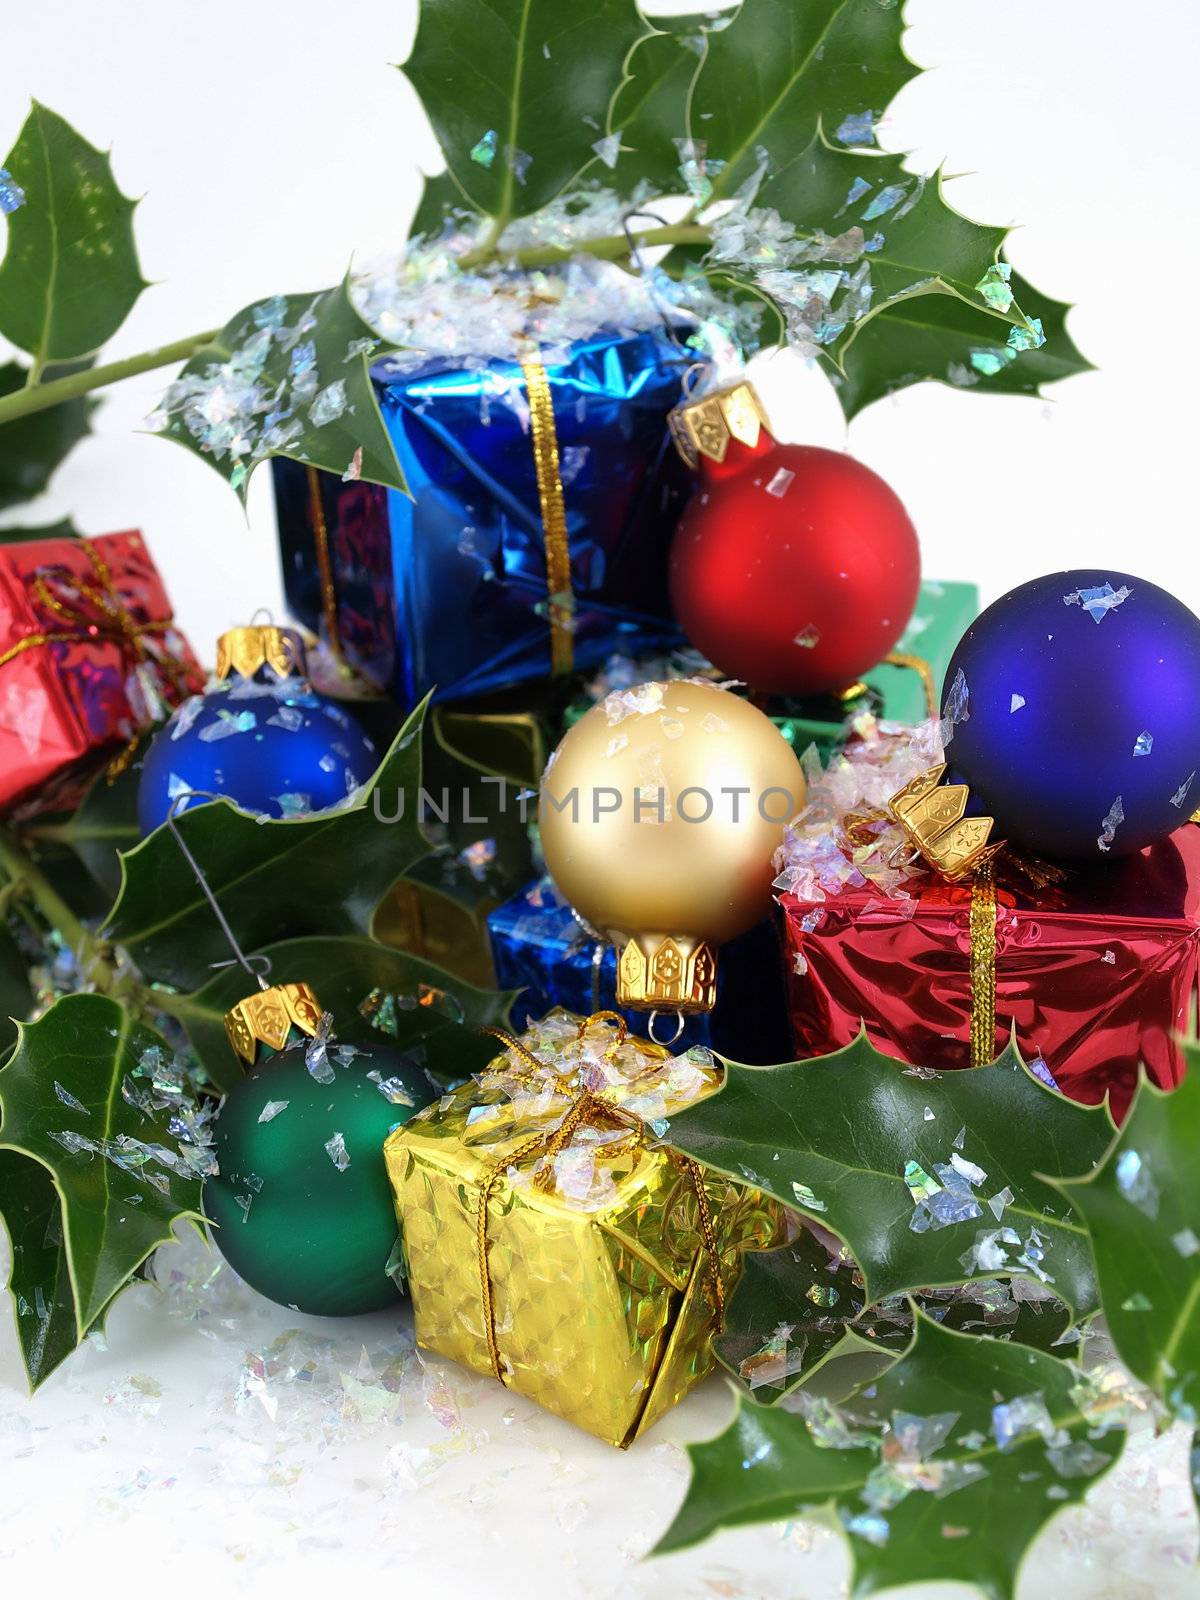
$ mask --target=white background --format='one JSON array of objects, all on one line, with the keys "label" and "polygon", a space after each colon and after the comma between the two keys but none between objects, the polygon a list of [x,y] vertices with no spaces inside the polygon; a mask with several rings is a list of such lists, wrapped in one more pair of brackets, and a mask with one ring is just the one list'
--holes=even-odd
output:
[{"label": "white background", "polygon": [[[959,209],[987,221],[1021,223],[1010,245],[1016,267],[1050,295],[1077,302],[1070,329],[1098,370],[1052,388],[1052,402],[966,394],[928,383],[872,407],[846,431],[824,379],[797,382],[792,363],[760,381],[782,430],[823,444],[844,444],[893,482],[920,531],[929,576],[978,579],[987,599],[1040,572],[1069,565],[1112,565],[1169,586],[1200,610],[1196,529],[1194,381],[1200,359],[1200,322],[1194,310],[1200,228],[1192,72],[1200,53],[1200,7],[1173,0],[909,0],[908,51],[931,70],[901,92],[882,136],[922,168],[967,173],[949,191]],[[396,63],[407,54],[415,18],[413,0],[156,0],[7,0],[0,81],[0,149],[8,147],[35,95],[112,152],[124,191],[145,196],[136,218],[145,275],[155,280],[110,348],[119,357],[216,325],[255,297],[327,286],[354,255],[367,260],[399,244],[418,191],[417,166],[437,167],[436,147]],[[255,474],[248,527],[238,503],[209,468],[165,441],[135,433],[163,385],[155,373],[116,390],[43,504],[47,517],[70,511],[89,533],[140,524],[166,573],[181,619],[206,658],[216,631],[280,600],[267,471]]]},{"label": "white background", "polygon": [[[726,1406],[720,1389],[705,1390],[625,1458],[522,1406],[509,1418],[503,1395],[451,1374],[469,1428],[493,1438],[413,1489],[388,1453],[399,1439],[429,1436],[421,1390],[381,1419],[364,1422],[302,1406],[286,1383],[276,1418],[242,1380],[288,1317],[238,1299],[225,1322],[177,1296],[175,1321],[144,1291],[116,1311],[109,1354],[89,1350],[31,1406],[23,1400],[7,1317],[0,1317],[0,1585],[86,1583],[92,1592],[350,1593],[367,1589],[441,1600],[479,1594],[800,1600],[837,1591],[845,1561],[831,1537],[749,1530],[659,1568],[636,1563],[683,1493],[678,1440],[716,1431]],[[760,380],[783,432],[850,448],[894,483],[919,526],[930,576],[979,579],[987,598],[1042,570],[1075,564],[1116,566],[1169,586],[1200,609],[1195,510],[1198,225],[1193,72],[1200,53],[1200,10],[1184,0],[909,0],[909,52],[932,70],[902,93],[884,131],[889,144],[915,150],[917,166],[971,172],[950,193],[968,215],[1024,224],[1010,246],[1016,267],[1048,293],[1078,302],[1071,331],[1099,370],[1056,387],[1052,404],[963,394],[929,384],[872,408],[846,434],[821,380],[775,367]],[[123,188],[146,197],[137,218],[144,271],[155,281],[110,349],[116,358],[218,323],[253,298],[332,283],[354,253],[364,260],[399,243],[418,190],[417,166],[438,161],[410,89],[390,65],[406,54],[414,21],[412,0],[104,0],[7,0],[1,41],[0,148],[8,148],[34,94],[112,151]],[[72,513],[86,532],[141,525],[166,573],[180,617],[204,656],[216,631],[280,600],[267,472],[255,478],[248,521],[216,475],[175,447],[135,432],[162,385],[155,374],[114,393],[37,516]],[[1090,1514],[1068,1516],[1040,1546],[1020,1594],[1137,1600],[1191,1593],[1193,1524],[1181,1485],[1182,1440],[1139,1449],[1120,1482],[1104,1485]],[[353,1371],[362,1343],[375,1350],[392,1336],[387,1318],[342,1328],[327,1363]]]}]

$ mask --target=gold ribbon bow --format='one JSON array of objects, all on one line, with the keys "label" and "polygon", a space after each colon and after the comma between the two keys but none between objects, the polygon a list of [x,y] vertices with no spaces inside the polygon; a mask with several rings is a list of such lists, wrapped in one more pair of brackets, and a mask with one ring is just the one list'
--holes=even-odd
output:
[{"label": "gold ribbon bow", "polygon": [[[481,1184],[476,1215],[477,1254],[485,1331],[493,1375],[504,1382],[496,1331],[492,1289],[488,1266],[488,1210],[491,1193],[503,1172],[540,1152],[544,1158],[533,1182],[544,1193],[554,1182],[554,1158],[566,1148],[581,1127],[601,1125],[606,1119],[626,1128],[628,1138],[635,1149],[643,1143],[646,1130],[642,1118],[585,1087],[579,1088],[578,1072],[557,1073],[514,1037],[495,1027],[484,1027],[481,1031],[495,1038],[526,1063],[526,1070],[510,1073],[517,1081],[535,1088],[553,1087],[560,1094],[579,1089],[571,1106],[556,1128],[537,1134],[488,1169]],[[724,1323],[725,1294],[716,1235],[700,1165],[690,1158],[674,1152],[692,1186],[697,1201],[698,1221],[708,1261],[708,1271],[719,1327]],[[581,1022],[576,1036],[581,1039],[595,1022],[614,1021],[618,1029],[603,1053],[612,1061],[627,1037],[627,1025],[617,1012],[602,1009]]]},{"label": "gold ribbon bow", "polygon": [[[32,588],[43,611],[60,617],[73,626],[28,634],[0,655],[0,669],[27,650],[61,642],[110,641],[139,664],[154,665],[167,673],[177,690],[187,685],[188,667],[165,650],[161,655],[150,649],[147,637],[169,631],[174,625],[173,618],[140,622],[135,618],[117,590],[111,571],[94,543],[84,540],[80,544],[94,571],[95,583],[70,574],[70,584],[79,598],[63,598],[52,591],[45,571],[34,573]],[[136,731],[124,748],[109,763],[105,773],[110,784],[126,769],[140,737]]]}]

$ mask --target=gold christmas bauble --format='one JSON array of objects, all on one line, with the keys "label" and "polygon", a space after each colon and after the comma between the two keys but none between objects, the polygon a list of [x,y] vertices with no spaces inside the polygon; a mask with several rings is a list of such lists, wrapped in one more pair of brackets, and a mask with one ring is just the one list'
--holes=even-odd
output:
[{"label": "gold christmas bauble", "polygon": [[731,692],[704,682],[668,681],[612,693],[586,713],[558,744],[543,778],[538,811],[546,865],[561,892],[585,920],[614,941],[618,950],[618,1000],[624,1005],[689,1012],[709,1009],[715,997],[716,946],[751,928],[769,910],[773,855],[786,823],[803,804],[805,785],[800,765],[787,741],[763,713]]}]

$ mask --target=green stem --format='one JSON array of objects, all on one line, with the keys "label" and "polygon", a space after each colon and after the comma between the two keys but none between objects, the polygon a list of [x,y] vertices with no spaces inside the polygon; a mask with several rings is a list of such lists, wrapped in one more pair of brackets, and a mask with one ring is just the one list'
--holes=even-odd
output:
[{"label": "green stem", "polygon": [[215,340],[220,330],[213,329],[137,355],[19,390],[0,398],[0,425],[82,396],[92,391],[133,376],[185,360]]},{"label": "green stem", "polygon": [[0,829],[0,868],[12,884],[22,884],[46,919],[60,934],[77,957],[90,953],[93,943],[92,935],[33,861],[6,830]]},{"label": "green stem", "polygon": [[[535,268],[559,264],[580,253],[603,259],[613,260],[630,254],[630,240],[624,233],[584,240],[569,246],[550,245],[530,246],[507,252],[497,248],[497,236],[494,231],[479,247],[460,258],[458,265],[464,270],[470,270],[500,256],[522,268]],[[636,232],[634,236],[635,245],[648,247],[709,242],[711,236],[707,227],[694,223],[676,223]]]},{"label": "green stem", "polygon": [[[220,329],[211,329],[143,353],[47,382],[40,382],[41,366],[36,362],[25,387],[0,398],[0,425],[50,408],[125,379],[186,360],[217,339]],[[526,269],[554,266],[582,253],[602,259],[616,260],[631,254],[630,240],[624,233],[585,240],[569,246],[552,245],[530,246],[507,252],[498,247],[505,224],[498,219],[479,247],[460,258],[459,266],[467,271],[500,257]],[[635,245],[649,247],[710,242],[710,232],[704,225],[688,221],[637,232]]]},{"label": "green stem", "polygon": [[158,987],[142,985],[142,998],[144,1003],[170,1016],[184,1024],[200,1009],[187,995]]}]

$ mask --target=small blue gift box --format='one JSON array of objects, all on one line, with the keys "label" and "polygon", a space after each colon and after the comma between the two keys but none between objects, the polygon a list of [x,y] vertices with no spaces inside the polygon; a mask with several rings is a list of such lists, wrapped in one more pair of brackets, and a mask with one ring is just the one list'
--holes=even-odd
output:
[{"label": "small blue gift box", "polygon": [[291,610],[311,628],[322,628],[349,663],[409,708],[431,690],[438,701],[460,700],[531,680],[597,666],[616,649],[626,654],[672,648],[682,638],[667,606],[666,555],[674,526],[693,483],[670,443],[666,421],[694,355],[659,332],[595,335],[552,364],[494,362],[473,370],[398,370],[384,361],[374,369],[375,389],[412,496],[334,477],[283,459],[273,462],[285,588]]},{"label": "small blue gift box", "polygon": [[[582,926],[549,877],[542,877],[489,914],[488,926],[497,985],[502,989],[521,989],[511,1013],[512,1027],[518,1032],[558,1005],[585,1016],[599,1009],[615,1010],[616,955],[613,945],[597,940]],[[782,960],[774,923],[769,919],[722,948],[716,1010],[688,1018],[674,1049],[702,1044],[743,1063],[766,1064],[792,1059]],[[648,1014],[624,1009],[622,1013],[634,1034],[646,1035]],[[674,1022],[664,1019],[669,1034]]]}]

